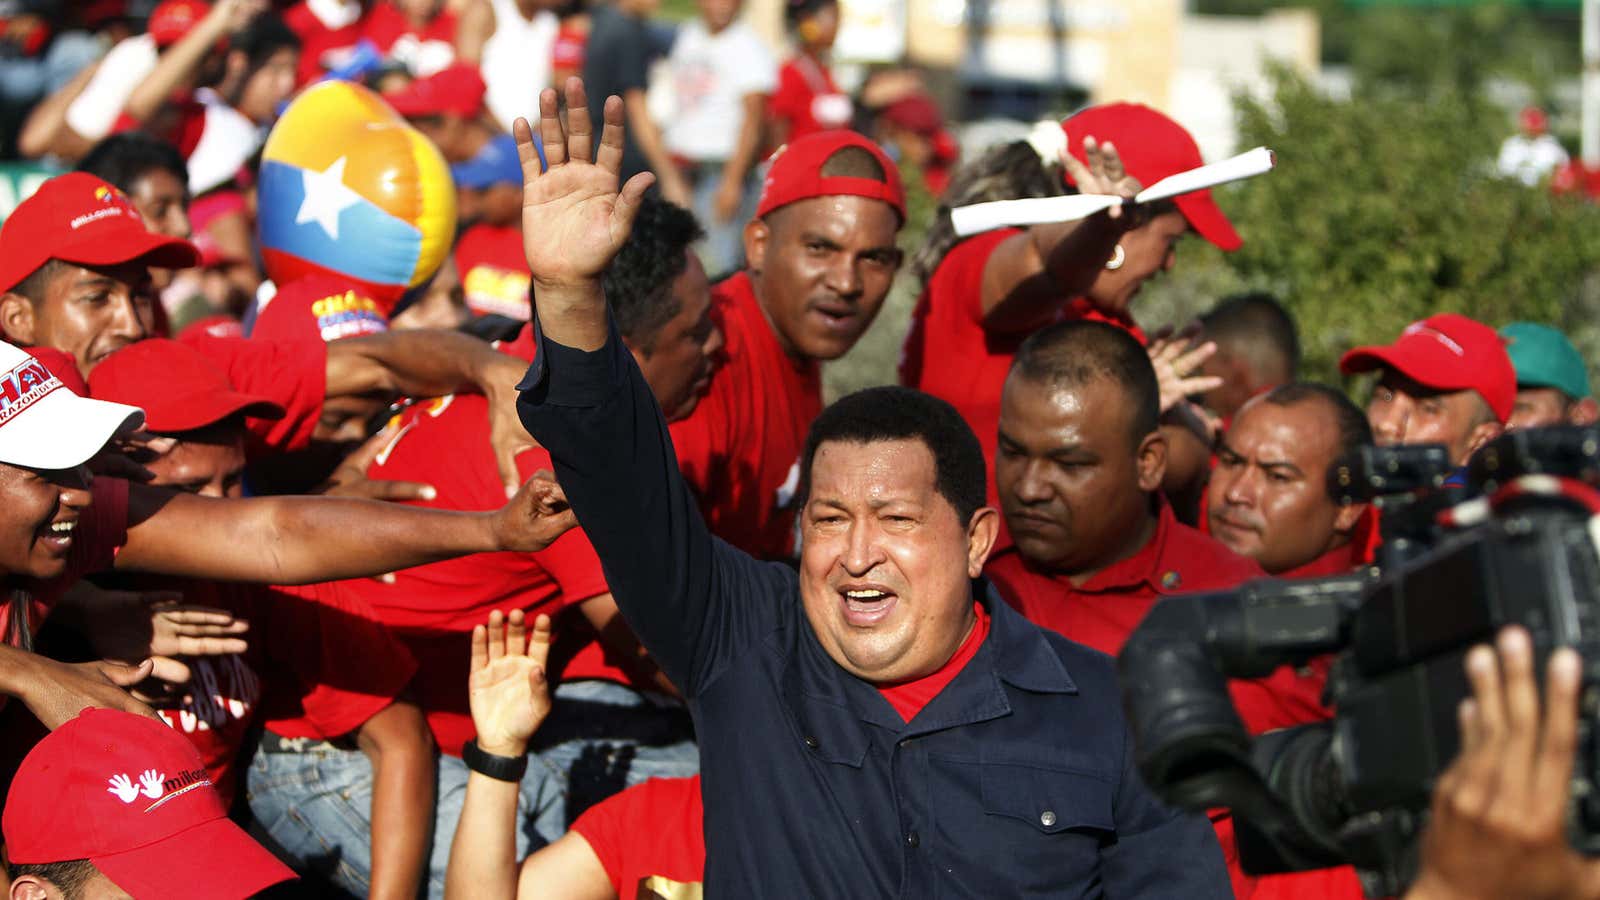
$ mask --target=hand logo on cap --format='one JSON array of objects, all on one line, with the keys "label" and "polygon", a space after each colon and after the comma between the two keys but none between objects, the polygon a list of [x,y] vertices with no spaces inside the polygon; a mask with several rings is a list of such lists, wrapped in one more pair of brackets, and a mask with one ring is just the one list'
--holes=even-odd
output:
[{"label": "hand logo on cap", "polygon": [[145,771],[141,776],[140,781],[142,792],[148,799],[159,799],[164,791],[163,784],[165,776],[155,770],[151,769]]},{"label": "hand logo on cap", "polygon": [[107,791],[112,793],[125,803],[131,803],[138,797],[139,789],[131,781],[128,775],[120,773],[109,779],[110,786]]}]

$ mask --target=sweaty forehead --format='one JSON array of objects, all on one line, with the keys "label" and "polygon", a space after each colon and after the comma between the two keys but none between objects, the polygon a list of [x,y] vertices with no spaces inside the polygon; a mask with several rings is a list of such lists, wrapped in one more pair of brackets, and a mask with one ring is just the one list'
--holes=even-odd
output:
[{"label": "sweaty forehead", "polygon": [[1002,397],[1002,424],[1011,438],[1021,440],[1038,440],[1052,438],[1059,442],[1092,443],[1126,439],[1131,430],[1134,409],[1128,391],[1110,377],[1096,375],[1082,381],[1032,378],[1014,371],[1006,381]]},{"label": "sweaty forehead", "polygon": [[1263,463],[1288,462],[1304,468],[1326,466],[1336,453],[1337,435],[1332,411],[1325,402],[1313,399],[1282,406],[1258,399],[1244,407],[1236,417],[1225,438],[1228,448],[1245,456],[1258,458]]},{"label": "sweaty forehead", "polygon": [[898,499],[922,499],[936,489],[935,461],[931,449],[920,439],[887,439],[867,441],[845,440],[827,440],[819,445],[813,458],[811,474],[811,494],[813,499],[868,503]]},{"label": "sweaty forehead", "polygon": [[766,218],[768,225],[780,238],[811,234],[827,238],[844,247],[858,251],[894,248],[899,225],[898,216],[889,204],[881,200],[845,195],[832,195],[804,199],[786,205],[768,214]]}]

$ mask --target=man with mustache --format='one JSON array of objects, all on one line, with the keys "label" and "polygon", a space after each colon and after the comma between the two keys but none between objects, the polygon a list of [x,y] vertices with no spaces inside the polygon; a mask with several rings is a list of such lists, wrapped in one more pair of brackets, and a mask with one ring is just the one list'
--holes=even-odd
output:
[{"label": "man with mustache", "polygon": [[812,134],[788,144],[773,157],[755,217],[744,228],[746,268],[713,287],[713,313],[725,336],[725,363],[695,413],[671,427],[680,467],[696,494],[712,532],[763,559],[791,556],[799,455],[808,428],[822,408],[820,362],[840,358],[855,344],[879,312],[903,257],[894,240],[905,219],[904,193],[896,167],[873,142],[851,131]]}]

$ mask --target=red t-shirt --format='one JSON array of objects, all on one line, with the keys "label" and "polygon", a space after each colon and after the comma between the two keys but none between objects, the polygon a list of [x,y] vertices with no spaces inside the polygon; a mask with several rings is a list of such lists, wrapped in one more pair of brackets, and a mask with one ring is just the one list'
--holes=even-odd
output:
[{"label": "red t-shirt", "polygon": [[520,226],[500,227],[479,223],[467,229],[458,240],[454,256],[466,303],[471,311],[478,314],[495,314],[524,321],[530,318],[529,290],[531,275],[526,262]]},{"label": "red t-shirt", "polygon": [[700,896],[705,864],[705,849],[700,776],[685,778],[654,778],[616,794],[587,809],[570,827],[590,845],[609,877],[618,897],[628,900],[637,897],[684,898]]},{"label": "red t-shirt", "polygon": [[239,392],[269,399],[285,410],[284,418],[277,420],[248,419],[246,424],[252,436],[251,456],[301,451],[308,446],[322,412],[326,389],[327,347],[323,341],[273,341],[218,337],[202,332],[186,332],[180,340],[200,351],[226,376],[231,386]]},{"label": "red t-shirt", "polygon": [[899,369],[900,382],[945,400],[956,408],[976,434],[985,452],[989,505],[998,506],[998,496],[993,478],[1002,387],[1016,352],[1033,331],[1055,322],[1087,318],[1123,327],[1145,344],[1145,336],[1130,319],[1099,312],[1083,299],[1063,303],[1061,307],[1025,329],[1002,334],[984,328],[981,292],[984,268],[998,245],[1023,231],[1009,227],[981,234],[957,243],[938,264],[916,306],[902,352]]},{"label": "red t-shirt", "polygon": [[[422,674],[414,689],[441,750],[454,756],[474,734],[465,691],[469,669],[469,632],[494,610],[525,609],[530,615],[542,612],[551,615],[609,590],[596,554],[581,529],[573,529],[540,553],[491,552],[398,571],[392,585],[364,578],[345,582],[370,604],[410,649]],[[411,503],[439,509],[486,511],[501,508],[507,500],[491,446],[487,401],[480,395],[453,395],[417,404],[401,415],[398,431],[367,471],[372,479],[423,481],[437,489],[436,499]],[[517,457],[523,479],[540,469],[554,469],[548,451],[535,447]],[[517,342],[501,347],[527,360],[533,355],[527,327]],[[565,677],[580,677],[569,668]]]},{"label": "red t-shirt", "polygon": [[[34,635],[50,610],[69,589],[86,575],[111,568],[116,555],[127,539],[128,515],[128,483],[122,479],[99,477],[92,482],[90,506],[82,511],[67,552],[65,571],[57,577],[43,581],[24,578],[11,579],[6,597],[0,597],[0,641],[12,646],[20,646],[24,626]],[[26,599],[27,622],[12,622],[12,598]],[[6,699],[0,695],[0,706]]]},{"label": "red t-shirt", "polygon": [[828,68],[809,56],[802,54],[785,63],[779,71],[778,84],[768,102],[768,112],[771,119],[788,121],[787,141],[792,141],[802,136],[821,131],[849,127],[853,110],[849,98],[839,91]]},{"label": "red t-shirt", "polygon": [[785,352],[767,320],[746,273],[740,272],[712,288],[713,313],[725,336],[725,363],[713,377],[710,389],[690,416],[669,426],[682,474],[699,496],[701,510],[712,533],[760,558],[779,559],[793,556],[794,501],[799,482],[799,459],[808,429],[823,407],[819,365],[814,361],[796,361]]},{"label": "red t-shirt", "polygon": [[323,75],[325,71],[339,64],[338,56],[341,52],[350,50],[362,38],[363,16],[359,15],[348,23],[336,28],[329,28],[309,7],[309,3],[301,2],[283,14],[283,21],[301,40],[301,50],[296,83],[303,85]]},{"label": "red t-shirt", "polygon": [[368,11],[362,25],[361,36],[374,44],[380,53],[403,63],[416,77],[426,77],[449,66],[454,59],[454,44],[456,36],[456,16],[444,8],[420,30],[414,29],[392,2],[379,2]]},{"label": "red t-shirt", "polygon": [[886,687],[880,687],[880,692],[905,722],[909,722],[953,680],[975,655],[989,631],[990,619],[986,609],[980,603],[974,603],[976,622],[972,630],[957,651],[940,669],[922,678]]},{"label": "red t-shirt", "polygon": [[410,681],[417,667],[405,647],[380,624],[371,608],[338,583],[283,587],[158,577],[125,581],[127,587],[144,590],[175,590],[182,594],[186,603],[224,609],[249,622],[248,649],[243,654],[187,659],[193,674],[192,689],[181,705],[156,710],[165,722],[191,740],[225,801],[231,801],[237,786],[236,760],[258,718],[283,736],[331,740],[352,732],[393,702]]}]

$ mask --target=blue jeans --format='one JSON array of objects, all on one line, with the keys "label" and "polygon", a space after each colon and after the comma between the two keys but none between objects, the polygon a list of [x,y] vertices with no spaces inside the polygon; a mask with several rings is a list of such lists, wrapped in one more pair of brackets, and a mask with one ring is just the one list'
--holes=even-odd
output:
[{"label": "blue jeans", "polygon": [[748,174],[738,209],[728,222],[719,222],[714,214],[715,196],[722,184],[722,165],[721,161],[695,164],[684,172],[691,184],[693,212],[707,234],[696,249],[709,277],[717,279],[732,273],[744,266],[743,230],[747,222],[754,217],[759,196],[755,179]]},{"label": "blue jeans", "polygon": [[[520,786],[516,846],[519,859],[561,836],[584,809],[612,794],[654,777],[687,777],[698,772],[698,752],[682,706],[659,702],[616,683],[580,680],[557,686],[552,712],[535,737],[526,774]],[[365,897],[371,870],[370,841],[372,769],[365,755],[357,751],[316,750],[300,753],[258,753],[250,770],[247,790],[252,813],[296,866],[321,874],[354,894]],[[452,838],[463,807],[469,770],[458,757],[442,756],[438,760],[434,832],[427,881],[427,896],[442,900]]]}]

